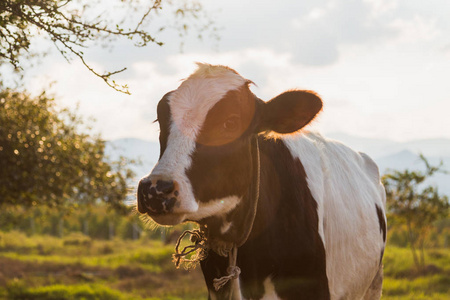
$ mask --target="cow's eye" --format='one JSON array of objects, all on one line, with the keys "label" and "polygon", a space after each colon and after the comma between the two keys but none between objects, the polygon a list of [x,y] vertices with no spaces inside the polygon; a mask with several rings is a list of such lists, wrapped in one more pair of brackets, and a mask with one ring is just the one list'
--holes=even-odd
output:
[{"label": "cow's eye", "polygon": [[236,131],[239,127],[239,117],[237,116],[230,116],[223,124],[223,126],[225,130],[231,132]]}]

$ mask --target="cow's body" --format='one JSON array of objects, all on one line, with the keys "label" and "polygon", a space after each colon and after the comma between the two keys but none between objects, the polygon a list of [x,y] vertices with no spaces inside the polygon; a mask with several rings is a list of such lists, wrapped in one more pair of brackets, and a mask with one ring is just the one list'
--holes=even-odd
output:
[{"label": "cow's body", "polygon": [[[349,299],[379,299],[381,295],[382,271],[382,259],[386,236],[385,195],[376,164],[365,154],[356,152],[338,142],[327,140],[315,133],[299,133],[277,136],[268,132],[272,130],[279,133],[294,132],[308,123],[321,107],[317,107],[317,96],[308,92],[298,91],[282,94],[267,104],[253,96],[232,70],[210,66],[214,72],[210,72],[202,65],[196,76],[188,78],[176,92],[165,96],[158,107],[158,117],[161,127],[161,160],[150,175],[141,181],[138,193],[138,209],[162,224],[174,224],[191,220],[207,226],[213,239],[237,245],[237,265],[241,271],[238,283],[230,283],[216,292],[213,286],[213,279],[227,275],[228,259],[211,250],[201,264],[211,299]],[[302,122],[275,119],[272,114],[292,114],[292,110]],[[209,89],[210,101],[192,86]],[[256,202],[251,191],[257,186],[260,195]],[[203,105],[190,107],[187,103],[191,98]],[[211,82],[227,85],[223,90],[211,86]],[[249,212],[254,207],[257,211],[254,220]],[[255,150],[260,156],[255,164]],[[212,79],[206,84],[201,79]],[[259,179],[256,185],[254,179],[257,174]],[[187,119],[192,113],[196,119]],[[218,80],[230,76],[225,82]],[[303,99],[292,100],[293,96]]]},{"label": "cow's body", "polygon": [[[244,299],[338,299],[379,299],[381,291],[381,261],[385,238],[384,219],[380,220],[377,214],[377,208],[384,210],[385,197],[384,189],[380,183],[377,165],[367,156],[356,152],[338,142],[326,140],[313,132],[276,139],[260,138],[261,168],[261,181],[259,206],[252,232],[247,242],[239,248],[237,265],[241,268],[240,287]],[[213,292],[212,281],[226,272],[226,259],[217,255],[210,255],[202,264],[208,288]],[[217,273],[217,266],[224,268]]]}]

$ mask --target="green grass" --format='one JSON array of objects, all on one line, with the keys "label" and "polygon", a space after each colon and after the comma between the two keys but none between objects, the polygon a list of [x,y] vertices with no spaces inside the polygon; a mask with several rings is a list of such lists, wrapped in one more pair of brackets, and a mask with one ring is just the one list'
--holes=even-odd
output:
[{"label": "green grass", "polygon": [[50,262],[60,264],[79,264],[94,267],[94,266],[116,268],[126,264],[129,267],[139,267],[155,273],[159,273],[168,267],[171,267],[170,263],[171,259],[172,249],[162,249],[155,248],[147,250],[136,250],[126,253],[111,254],[95,256],[74,256],[52,255],[40,256],[42,255],[34,254],[26,255],[13,252],[5,252],[0,255],[14,260],[18,260],[26,262],[41,263]]},{"label": "green grass", "polygon": [[[40,263],[49,262],[61,264],[79,264],[90,266],[111,267],[116,268],[122,265],[133,266],[138,266],[147,270],[158,273],[167,268],[173,266],[170,262],[173,251],[173,245],[164,246],[160,241],[148,240],[142,240],[138,242],[131,242],[118,239],[111,241],[91,241],[87,236],[83,239],[78,237],[79,242],[73,242],[73,237],[61,239],[48,236],[28,237],[20,232],[10,232],[8,233],[0,233],[0,250],[1,256],[20,261]],[[68,239],[72,242],[67,243]]]},{"label": "green grass", "polygon": [[442,274],[438,275],[434,275],[416,278],[414,279],[398,279],[386,277],[383,284],[383,299],[449,299],[450,293],[450,279],[448,275]]},{"label": "green grass", "polygon": [[73,299],[96,300],[117,300],[128,299],[126,295],[120,292],[101,285],[89,285],[85,284],[81,285],[72,285],[68,286],[64,285],[56,285],[44,286],[33,288],[29,288],[22,284],[15,282],[16,283],[9,284],[7,288],[7,293],[8,299],[15,300],[23,299],[46,300],[55,299],[53,300],[64,299]]},{"label": "green grass", "polygon": [[[384,273],[386,276],[398,278],[412,276],[415,274],[415,268],[411,252],[411,250],[407,248],[400,248],[392,246],[388,246],[385,253],[383,261],[384,267]],[[428,249],[425,253],[425,262],[428,267],[432,266],[436,269],[438,269],[442,272],[450,272],[450,249]]]},{"label": "green grass", "polygon": [[399,299],[403,300],[410,299],[450,299],[450,249],[430,249],[426,251],[425,260],[426,268],[420,271],[416,269],[412,257],[411,251],[406,248],[391,247],[387,248],[383,262],[384,266],[383,299]]},{"label": "green grass", "polygon": [[72,235],[63,239],[47,236],[37,236],[29,237],[19,232],[12,232],[6,233],[0,232],[0,299],[165,299],[169,300],[182,299],[205,299],[207,294],[205,286],[199,269],[191,271],[177,270],[171,260],[175,245],[165,245],[160,241],[145,239],[134,241],[117,239],[110,241],[93,240],[81,235]]},{"label": "green grass", "polygon": [[[109,241],[92,240],[80,234],[72,234],[62,239],[49,236],[37,236],[29,237],[19,232],[0,233],[0,299],[143,299],[150,300],[207,299],[207,294],[203,278],[199,268],[189,271],[181,269],[177,270],[172,262],[173,245],[164,245],[159,241],[144,239],[133,241],[120,239]],[[384,272],[383,299],[392,300],[450,299],[450,249],[430,249],[426,251],[426,270],[420,272],[415,269],[410,249],[388,246],[384,259]]]}]

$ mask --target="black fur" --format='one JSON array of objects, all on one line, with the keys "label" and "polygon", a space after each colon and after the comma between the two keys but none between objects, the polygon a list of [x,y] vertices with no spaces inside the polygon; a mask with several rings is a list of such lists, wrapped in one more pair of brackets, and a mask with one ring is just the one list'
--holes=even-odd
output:
[{"label": "black fur", "polygon": [[[386,241],[387,227],[383,211],[377,204],[375,204],[377,216],[378,216],[379,225],[381,234],[382,234],[383,240],[385,243]],[[380,256],[380,265],[382,264],[382,260],[384,255],[384,247],[381,251]]]},{"label": "black fur", "polygon": [[159,123],[160,127],[160,133],[159,137],[160,147],[160,155],[159,159],[161,158],[167,146],[168,137],[170,132],[170,126],[171,116],[170,107],[168,101],[168,96],[169,96],[171,92],[170,92],[166,94],[165,94],[158,104],[157,109],[157,119]]},{"label": "black fur", "polygon": [[387,233],[386,223],[383,211],[379,206],[375,204],[380,228],[380,232],[382,233],[384,243],[386,240],[386,231]]},{"label": "black fur", "polygon": [[[253,299],[260,299],[264,294],[263,282],[267,277],[271,278],[278,296],[283,299],[330,299],[326,272],[325,249],[318,232],[318,226],[317,203],[313,198],[306,182],[306,174],[300,161],[293,158],[289,151],[281,140],[266,140],[260,137],[261,163],[261,173],[260,198],[255,222],[249,238],[245,244],[238,249],[237,265],[241,268],[240,283],[244,298]],[[227,259],[219,256],[212,252],[201,264],[208,289],[212,290],[212,280],[226,274]],[[224,295],[218,294],[219,299]]]}]

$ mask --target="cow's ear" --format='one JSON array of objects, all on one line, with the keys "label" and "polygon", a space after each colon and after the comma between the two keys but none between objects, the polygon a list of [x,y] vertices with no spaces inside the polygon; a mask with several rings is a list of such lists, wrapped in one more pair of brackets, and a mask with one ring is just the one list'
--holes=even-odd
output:
[{"label": "cow's ear", "polygon": [[272,131],[283,134],[292,133],[302,128],[312,121],[322,108],[322,100],[314,92],[295,90],[293,91],[288,91],[281,94],[262,105],[262,115],[260,121],[259,132],[266,131]]}]

